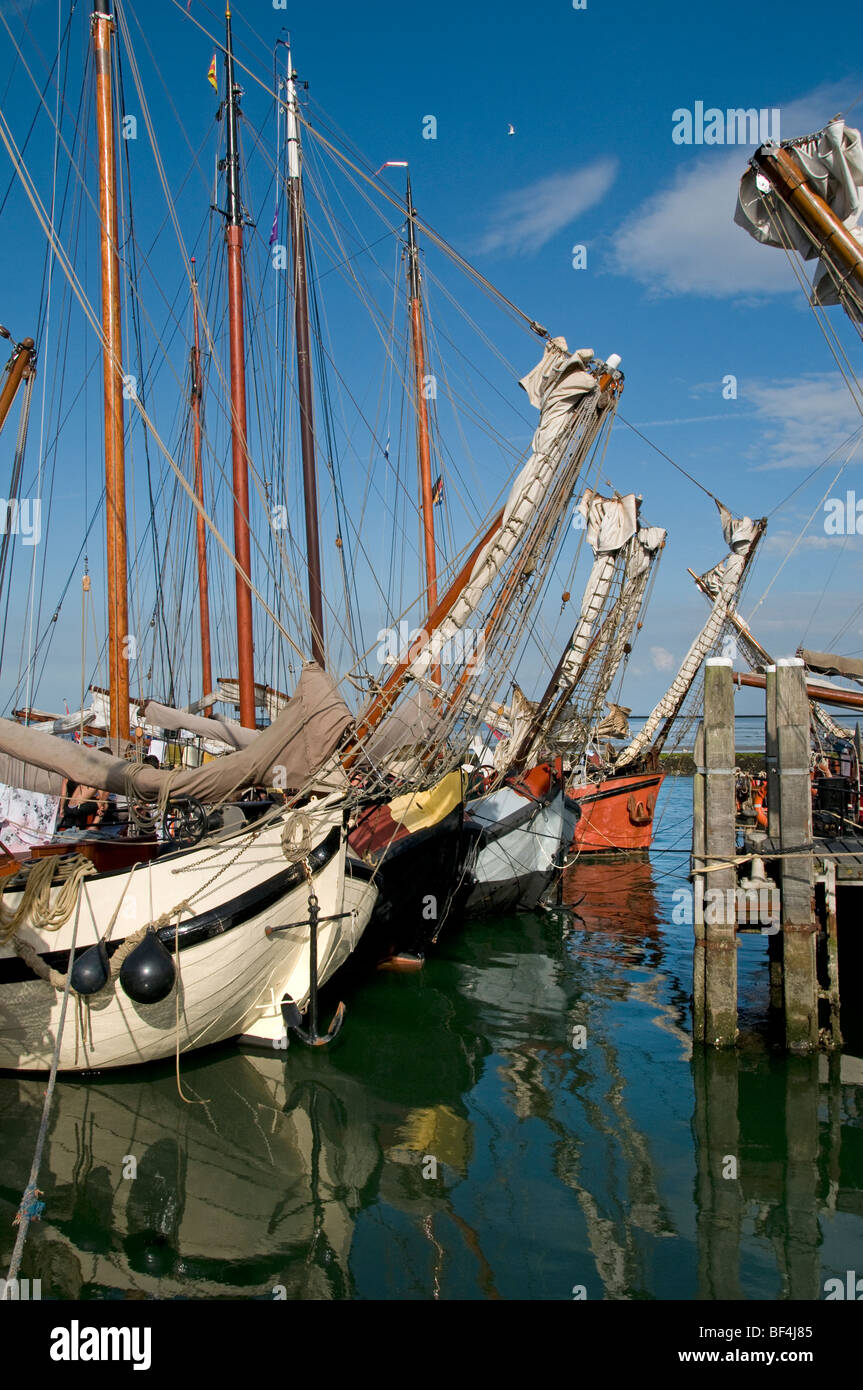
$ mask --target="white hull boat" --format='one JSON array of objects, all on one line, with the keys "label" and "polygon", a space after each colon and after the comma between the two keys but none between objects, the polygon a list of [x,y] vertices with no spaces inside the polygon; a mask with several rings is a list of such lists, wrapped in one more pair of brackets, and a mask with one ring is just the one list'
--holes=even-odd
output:
[{"label": "white hull boat", "polygon": [[567,807],[561,782],[556,778],[543,796],[507,784],[469,803],[466,824],[481,828],[473,870],[474,885],[464,911],[469,916],[534,909],[548,887],[572,838],[576,815]]},{"label": "white hull boat", "polygon": [[[176,978],[167,995],[152,1002],[137,1002],[124,989],[125,973],[135,954],[128,954],[122,974],[91,995],[70,991],[59,1055],[60,1071],[103,1070],[148,1062],[232,1038],[273,1048],[285,1045],[284,999],[304,1010],[310,992],[309,897],[313,885],[320,921],[317,930],[318,981],[323,985],[353,950],[371,915],[378,891],[366,876],[347,875],[342,796],[332,795],[296,811],[289,810],[132,869],[83,878],[78,888],[79,904],[57,931],[22,924],[15,935],[58,973],[53,982],[38,977],[8,939],[0,948],[0,1067],[25,1071],[49,1069],[57,1043],[62,996],[59,979],[67,969],[77,919],[76,958],[100,940],[116,914],[107,952],[109,956],[144,925],[168,919],[154,934],[172,955]],[[295,826],[303,831],[311,880],[291,849]],[[7,911],[14,910],[19,897],[10,886],[3,899]]]}]

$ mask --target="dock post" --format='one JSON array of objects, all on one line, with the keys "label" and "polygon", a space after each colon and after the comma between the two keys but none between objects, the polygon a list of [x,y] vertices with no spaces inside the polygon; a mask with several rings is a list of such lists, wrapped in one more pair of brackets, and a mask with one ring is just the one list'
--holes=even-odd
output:
[{"label": "dock post", "polygon": [[828,1005],[829,1011],[829,1046],[834,1049],[841,1049],[839,966],[836,878],[836,860],[827,860],[824,864],[823,876],[824,892],[824,919]]},{"label": "dock post", "polygon": [[[704,684],[704,833],[707,869],[704,898],[705,986],[705,1041],[717,1047],[734,1047],[737,1037],[737,914],[735,854],[735,771],[734,700],[731,658],[717,657],[706,660]],[[723,867],[710,868],[724,861]]]},{"label": "dock post", "polygon": [[705,812],[704,791],[705,785],[704,726],[700,723],[696,733],[694,745],[693,810],[692,868],[694,944],[693,963],[693,1037],[696,1042],[704,1043],[706,1039],[705,950],[704,899],[705,884],[703,870],[705,863]]},{"label": "dock post", "polygon": [[784,857],[780,858],[781,924],[783,967],[783,995],[786,1047],[793,1052],[806,1052],[818,1046],[818,985],[816,965],[816,930],[813,911],[812,811],[809,747],[810,714],[802,659],[790,658],[777,661],[775,676],[776,757],[779,809],[779,847]]},{"label": "dock post", "polygon": [[[765,668],[765,761],[767,777],[767,835],[778,843],[780,835],[779,786],[777,748],[776,665],[770,665]],[[783,947],[780,933],[773,933],[768,938],[768,960],[769,1006],[771,1013],[777,1017],[781,1014],[783,1006]]]}]

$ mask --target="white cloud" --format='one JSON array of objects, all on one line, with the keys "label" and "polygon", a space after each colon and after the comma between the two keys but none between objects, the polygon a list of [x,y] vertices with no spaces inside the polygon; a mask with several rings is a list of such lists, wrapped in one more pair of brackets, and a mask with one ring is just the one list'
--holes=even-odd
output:
[{"label": "white cloud", "polygon": [[[648,286],[653,293],[692,293],[704,296],[740,299],[750,294],[802,293],[784,252],[759,245],[733,222],[739,181],[745,171],[752,146],[714,147],[710,154],[683,155],[688,160],[671,184],[650,197],[621,224],[612,241],[611,268]],[[825,86],[781,108],[782,138],[792,138],[818,129],[851,98],[851,86]]]},{"label": "white cloud", "polygon": [[[845,538],[841,537],[815,534],[801,537],[791,531],[781,531],[766,535],[764,542],[765,551],[772,551],[787,554],[793,546],[797,552],[802,549],[824,549],[836,551],[838,545],[842,545]],[[813,520],[813,526],[820,525],[817,515]]]},{"label": "white cloud", "polygon": [[490,222],[479,248],[484,253],[505,251],[511,254],[536,252],[556,234],[602,200],[614,182],[618,166],[617,159],[602,158],[580,169],[547,177],[504,195],[492,209]]},{"label": "white cloud", "polygon": [[758,470],[784,468],[813,469],[836,450],[836,456],[825,468],[825,485],[829,482],[831,466],[836,473],[850,453],[852,460],[863,460],[863,443],[858,441],[856,451],[852,454],[853,445],[844,442],[863,428],[860,414],[844,382],[835,374],[807,374],[797,378],[740,385],[740,396],[755,408],[757,423],[763,425],[757,453],[752,455],[752,463]]},{"label": "white cloud", "polygon": [[650,653],[654,669],[658,671],[667,671],[673,669],[675,663],[672,653],[663,647],[659,646],[651,646]]}]

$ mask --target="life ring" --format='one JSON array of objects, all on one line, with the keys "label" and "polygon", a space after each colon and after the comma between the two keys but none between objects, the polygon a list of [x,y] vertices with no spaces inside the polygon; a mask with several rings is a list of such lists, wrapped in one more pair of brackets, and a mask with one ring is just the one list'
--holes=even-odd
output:
[{"label": "life ring", "polygon": [[637,800],[632,793],[627,800],[627,809],[631,824],[638,826],[643,826],[651,823],[656,798],[648,796],[644,802]]}]

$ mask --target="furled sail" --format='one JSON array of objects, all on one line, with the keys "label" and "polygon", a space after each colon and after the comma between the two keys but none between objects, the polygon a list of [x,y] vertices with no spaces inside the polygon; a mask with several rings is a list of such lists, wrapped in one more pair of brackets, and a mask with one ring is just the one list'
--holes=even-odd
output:
[{"label": "furled sail", "polygon": [[702,581],[713,598],[711,611],[703,627],[692,643],[670,687],[651,713],[642,729],[621,753],[616,762],[618,769],[635,761],[645,750],[661,722],[676,714],[700,668],[702,660],[712,649],[720,636],[728,615],[733,609],[737,590],[744,573],[749,555],[759,533],[759,524],[747,517],[736,519],[718,502],[724,538],[731,549],[728,556],[704,575]]},{"label": "furled sail", "polygon": [[594,562],[583,594],[580,615],[560,670],[559,685],[563,689],[575,680],[597,628],[597,622],[606,605],[616,570],[618,557],[638,531],[638,514],[639,500],[635,494],[607,498],[588,489],[578,503],[578,511],[585,518],[588,542],[593,550]]},{"label": "furled sail", "polygon": [[148,726],[168,731],[186,731],[223,744],[236,750],[247,746],[259,735],[257,730],[247,728],[232,720],[210,718],[170,707],[151,700],[144,707],[144,721]]},{"label": "furled sail", "polygon": [[[863,230],[857,225],[863,205],[863,147],[859,130],[845,127],[843,120],[836,119],[812,136],[782,144],[782,149],[792,156],[810,187],[821,198],[857,241],[863,243]],[[806,260],[820,258],[822,249],[784,203],[772,193],[768,180],[751,166],[741,178],[735,222],[762,244],[775,247],[792,246]],[[830,267],[822,261],[817,269],[813,290],[821,304],[832,305],[842,303],[853,317],[858,317],[847,297],[841,297]]]},{"label": "furled sail", "polygon": [[809,670],[822,675],[833,676],[837,675],[854,681],[859,684],[863,684],[863,660],[827,653],[817,652],[800,648],[798,653]]},{"label": "furled sail", "polygon": [[0,752],[47,770],[52,770],[81,784],[124,795],[131,793],[143,800],[154,801],[164,796],[191,797],[208,804],[224,800],[245,787],[274,784],[291,791],[303,790],[331,756],[354,718],[329,676],[316,663],[305,664],[295,692],[280,715],[246,747],[193,769],[161,770],[109,755],[0,718]]},{"label": "furled sail", "polygon": [[594,356],[592,349],[581,349],[570,355],[564,338],[547,340],[542,360],[520,382],[532,405],[540,410],[540,420],[532,441],[532,453],[514,482],[504,509],[502,524],[477,557],[468,581],[450,612],[410,668],[410,675],[417,676],[426,670],[448,641],[467,624],[504,565],[514,552],[547,492],[560,464],[562,450],[575,422],[578,406],[589,396],[599,397],[599,381],[587,368]]}]

